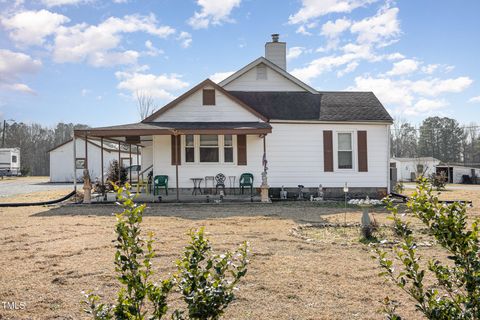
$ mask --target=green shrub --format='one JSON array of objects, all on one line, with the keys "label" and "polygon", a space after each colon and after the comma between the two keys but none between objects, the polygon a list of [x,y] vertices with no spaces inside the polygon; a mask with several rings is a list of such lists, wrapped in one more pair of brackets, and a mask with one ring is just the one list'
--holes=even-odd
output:
[{"label": "green shrub", "polygon": [[[113,160],[110,164],[109,168],[107,172],[106,186],[112,190],[114,189],[113,185],[122,186],[124,186],[127,180],[127,171],[125,167],[121,166],[119,166],[119,162],[117,160]],[[119,170],[120,172],[120,178],[119,175]]]},{"label": "green shrub", "polygon": [[[188,318],[201,320],[204,319],[218,319],[224,312],[229,303],[233,301],[234,297],[234,290],[237,283],[247,273],[247,245],[245,242],[237,253],[228,252],[221,255],[213,255],[209,241],[204,236],[203,229],[195,233],[191,232],[191,244],[185,248],[183,259],[177,262],[179,274],[178,277],[178,285],[183,294],[184,300],[188,307]],[[183,319],[183,313],[177,313],[177,319]]]},{"label": "green shrub", "polygon": [[[443,263],[435,259],[429,261],[427,268],[423,269],[420,265],[420,258],[417,253],[417,245],[414,239],[412,230],[404,219],[399,216],[397,207],[392,202],[388,201],[387,206],[392,215],[393,220],[402,242],[394,248],[396,260],[400,265],[402,270],[396,271],[394,267],[394,261],[387,257],[387,253],[377,248],[376,258],[383,270],[381,274],[389,279],[411,297],[415,302],[415,306],[426,318],[440,320],[445,319],[480,319],[480,291],[479,220],[475,220],[471,227],[467,227],[467,218],[466,205],[456,202],[448,205],[440,203],[437,198],[432,192],[432,185],[425,179],[420,179],[417,183],[416,191],[407,203],[408,210],[427,227],[429,233],[448,254],[449,263]],[[389,319],[402,319],[396,313],[391,300],[386,297],[385,304],[385,310]],[[433,285],[427,285],[423,282],[428,271],[434,280]]]},{"label": "green shrub", "polygon": [[432,173],[429,177],[429,179],[428,179],[431,185],[436,188],[437,191],[440,191],[445,190],[445,189],[447,178],[444,172],[439,173],[441,174]]},{"label": "green shrub", "polygon": [[397,193],[402,194],[404,192],[405,188],[403,182],[399,181],[399,183],[398,181],[394,187],[394,191]]},{"label": "green shrub", "polygon": [[[124,211],[116,215],[117,222],[115,227],[116,237],[115,270],[122,289],[118,291],[115,304],[101,303],[100,297],[90,292],[85,293],[84,309],[93,319],[100,320],[116,319],[127,320],[161,319],[168,313],[168,294],[177,286],[187,305],[189,319],[217,319],[224,313],[225,309],[234,298],[234,291],[238,282],[245,274],[247,270],[247,243],[243,244],[237,252],[230,252],[220,255],[214,255],[209,242],[204,236],[203,228],[196,232],[191,232],[191,242],[185,249],[183,260],[178,261],[178,274],[165,280],[151,281],[154,274],[151,261],[155,254],[153,247],[153,233],[149,233],[146,239],[141,238],[141,224],[146,206],[134,203],[134,196],[130,191],[128,182],[123,189],[113,185],[117,195],[118,203]],[[185,310],[175,310],[172,314],[173,319],[184,319]]]}]

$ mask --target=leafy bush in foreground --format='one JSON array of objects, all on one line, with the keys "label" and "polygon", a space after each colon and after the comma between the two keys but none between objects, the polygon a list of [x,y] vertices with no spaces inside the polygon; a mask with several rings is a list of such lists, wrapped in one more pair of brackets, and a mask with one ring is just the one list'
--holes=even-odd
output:
[{"label": "leafy bush in foreground", "polygon": [[204,236],[203,228],[196,232],[191,232],[191,242],[185,249],[183,259],[177,262],[178,272],[175,276],[162,281],[155,282],[151,280],[153,273],[151,260],[155,255],[153,248],[153,233],[149,233],[146,240],[141,237],[141,226],[145,204],[139,205],[135,204],[128,183],[125,188],[114,187],[117,193],[118,203],[123,209],[122,213],[116,214],[117,223],[115,229],[117,235],[115,259],[115,269],[118,274],[117,278],[122,286],[117,295],[116,304],[101,303],[99,296],[89,292],[85,294],[85,312],[97,320],[119,319],[126,320],[161,319],[168,313],[168,294],[177,286],[187,305],[187,318],[184,310],[175,310],[172,314],[172,319],[219,319],[229,304],[234,298],[234,291],[238,282],[247,273],[247,243],[243,244],[237,252],[227,252],[221,255],[213,255],[209,241]]},{"label": "leafy bush in foreground", "polygon": [[[467,227],[467,217],[466,204],[458,203],[442,204],[432,192],[432,187],[426,179],[420,179],[417,184],[416,192],[412,196],[407,204],[408,209],[427,227],[429,233],[448,254],[449,263],[443,263],[436,259],[430,260],[426,271],[419,264],[420,258],[417,254],[417,246],[410,227],[398,214],[398,208],[388,201],[388,209],[392,213],[395,227],[401,238],[401,244],[394,249],[396,257],[402,268],[398,273],[394,268],[394,261],[388,258],[386,252],[376,249],[378,262],[383,270],[382,275],[386,277],[408,294],[416,303],[416,309],[424,314],[426,318],[439,320],[456,319],[480,319],[480,268],[479,245],[479,219],[475,220],[471,227]],[[388,319],[402,319],[395,312],[396,307],[388,297],[384,301]],[[433,285],[425,285],[424,280],[427,272],[431,273],[434,279]]]}]

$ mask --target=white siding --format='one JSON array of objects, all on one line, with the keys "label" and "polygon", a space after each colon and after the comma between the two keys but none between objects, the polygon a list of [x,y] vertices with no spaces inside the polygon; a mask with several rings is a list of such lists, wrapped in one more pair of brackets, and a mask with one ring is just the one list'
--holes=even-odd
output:
[{"label": "white siding", "polygon": [[466,167],[453,167],[453,183],[462,183],[462,176],[465,175],[472,177],[472,169],[475,169],[475,174],[478,175],[479,169],[472,168]]},{"label": "white siding", "polygon": [[425,175],[428,176],[435,172],[436,165],[438,165],[441,161],[417,160],[404,160],[392,159],[391,162],[396,162],[397,174],[397,180],[399,181],[406,182],[411,181],[411,174],[417,172],[417,165],[423,165],[424,169]]},{"label": "white siding", "polygon": [[[389,159],[388,146],[388,125],[298,124],[281,124],[273,123],[273,132],[266,137],[268,168],[268,182],[271,187],[297,187],[300,183],[306,187],[318,187],[319,183],[326,187],[342,187],[346,181],[352,187],[370,187],[387,188]],[[241,173],[249,172],[255,175],[255,186],[259,188],[261,181],[263,146],[263,140],[256,135],[249,135],[247,139],[247,166],[240,166],[229,164],[185,164],[182,154],[182,163],[179,167],[179,187],[184,188],[191,188],[193,184],[190,178],[203,178],[221,173],[227,176],[233,175],[237,177],[237,184]],[[324,172],[323,151],[323,130],[334,130],[334,151],[336,146],[335,132],[344,131],[353,132],[353,138],[354,170],[341,170],[337,169],[333,172]],[[153,158],[154,168],[154,175],[168,175],[170,180],[169,184],[170,188],[175,188],[175,166],[171,166],[171,136],[154,136]],[[356,130],[367,130],[368,160],[368,172],[357,172],[357,157]],[[334,152],[334,164],[336,169],[337,159],[336,152]]]},{"label": "white siding", "polygon": [[[72,141],[50,152],[50,182],[73,182],[74,177],[73,145],[73,141]],[[97,178],[101,178],[101,148],[88,143],[88,165],[90,176],[93,182]],[[118,152],[114,152],[104,151],[104,173],[106,173],[112,160],[118,160]],[[77,158],[85,158],[85,141],[81,139],[76,139],[76,150]],[[77,169],[77,179],[81,179],[83,176],[83,169]],[[129,153],[121,152],[121,158],[129,158]],[[136,155],[132,153],[132,162],[136,164]]]},{"label": "white siding", "polygon": [[142,171],[144,170],[153,164],[153,142],[152,144],[144,146],[141,150],[142,167]]},{"label": "white siding", "polygon": [[[254,184],[257,188],[261,183],[261,173],[263,169],[262,165],[263,147],[263,140],[257,135],[247,135],[247,166],[238,166],[235,164],[218,164],[212,163],[190,164],[183,163],[185,158],[182,154],[182,163],[179,167],[179,184],[180,188],[193,188],[193,183],[189,178],[205,178],[205,176],[214,176],[222,172],[227,178],[225,182],[226,187],[229,188],[229,183],[228,176],[236,176],[236,187],[238,188],[239,177],[243,173],[252,173],[254,176]],[[154,175],[169,175],[169,188],[175,188],[175,166],[171,164],[171,136],[153,136],[153,153]],[[206,185],[204,180],[201,185],[202,188]]]},{"label": "white siding", "polygon": [[[267,157],[269,170],[268,174],[270,186],[277,187],[281,186],[290,187],[296,187],[301,184],[307,187],[318,187],[319,183],[326,187],[342,187],[346,181],[350,187],[387,187],[389,159],[388,144],[388,125],[312,124],[284,124],[272,123],[273,133],[267,136]],[[353,170],[337,169],[336,132],[353,132]],[[368,172],[358,172],[356,134],[356,130],[367,130]],[[333,130],[334,159],[334,172],[324,172],[323,141],[323,130]]]},{"label": "white siding", "polygon": [[202,122],[239,121],[260,121],[259,118],[217,90],[215,92],[216,105],[210,105],[204,106],[203,103],[202,88],[181,102],[171,109],[162,114],[153,121],[178,121],[193,122],[197,121]]},{"label": "white siding", "polygon": [[257,72],[255,67],[245,73],[236,79],[224,86],[224,89],[231,91],[306,91],[304,89],[285,77],[280,74],[276,71],[267,66],[267,80],[257,79]]}]

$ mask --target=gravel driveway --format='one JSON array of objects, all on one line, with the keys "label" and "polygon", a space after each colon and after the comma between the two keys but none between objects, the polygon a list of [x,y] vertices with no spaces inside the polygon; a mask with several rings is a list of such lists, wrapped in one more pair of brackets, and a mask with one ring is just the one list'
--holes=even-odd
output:
[{"label": "gravel driveway", "polygon": [[63,183],[59,184],[55,183],[49,183],[49,177],[22,177],[18,178],[10,177],[8,178],[0,179],[0,198],[5,197],[22,194],[26,194],[34,192],[38,192],[54,190],[60,190],[65,189],[66,191],[73,190],[73,184]]}]

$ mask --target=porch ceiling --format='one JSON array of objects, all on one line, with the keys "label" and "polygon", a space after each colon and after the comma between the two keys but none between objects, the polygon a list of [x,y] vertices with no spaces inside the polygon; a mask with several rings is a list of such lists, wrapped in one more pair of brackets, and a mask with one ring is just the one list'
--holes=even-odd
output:
[{"label": "porch ceiling", "polygon": [[207,134],[266,134],[271,133],[272,129],[270,123],[260,122],[150,122],[148,123],[136,123],[123,125],[75,130],[75,135],[80,137],[86,135],[92,137],[119,137],[140,136],[163,135]]}]

